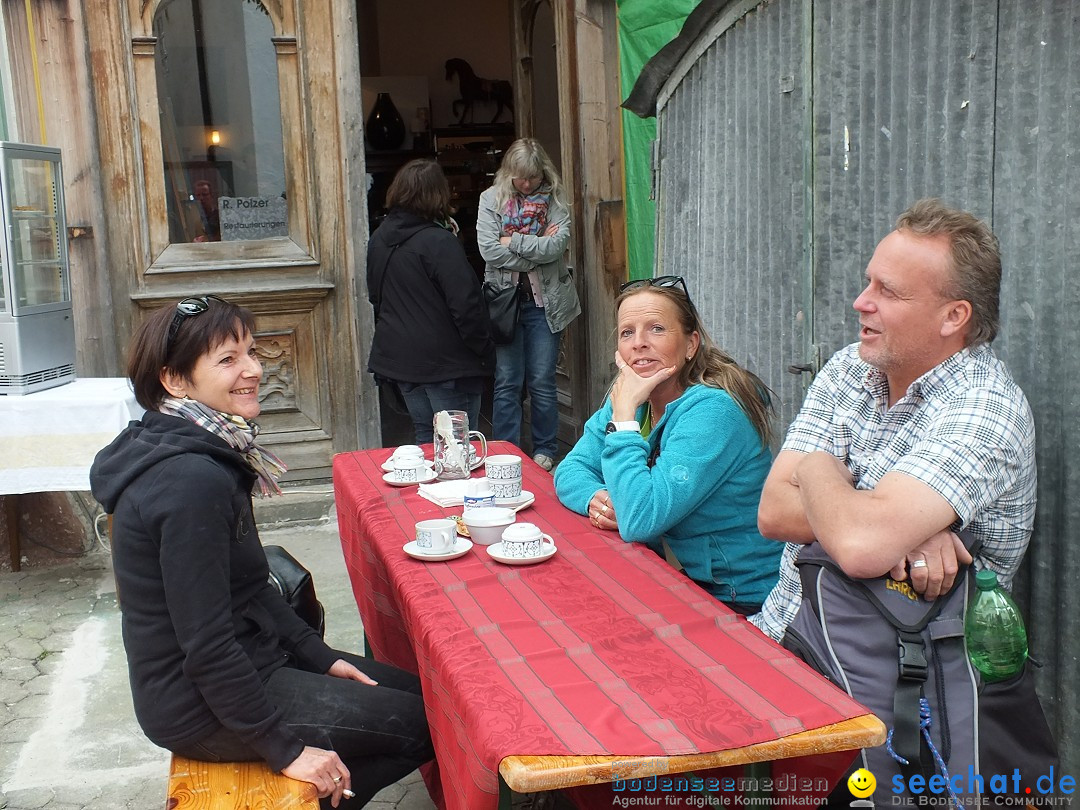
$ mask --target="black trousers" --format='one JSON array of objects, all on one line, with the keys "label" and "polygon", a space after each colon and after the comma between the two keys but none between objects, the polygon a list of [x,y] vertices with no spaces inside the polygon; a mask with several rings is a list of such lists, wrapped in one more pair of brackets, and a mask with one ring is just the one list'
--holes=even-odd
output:
[{"label": "black trousers", "polygon": [[[284,721],[308,745],[337,752],[349,771],[355,799],[341,801],[338,808],[361,808],[381,789],[399,780],[434,757],[418,678],[402,670],[345,652],[338,652],[341,657],[378,682],[375,686],[286,666],[273,673],[265,685],[267,698],[282,711]],[[173,753],[202,761],[254,761],[262,758],[232,731],[223,727],[198,743]],[[330,808],[329,799],[321,801],[321,807]]]}]

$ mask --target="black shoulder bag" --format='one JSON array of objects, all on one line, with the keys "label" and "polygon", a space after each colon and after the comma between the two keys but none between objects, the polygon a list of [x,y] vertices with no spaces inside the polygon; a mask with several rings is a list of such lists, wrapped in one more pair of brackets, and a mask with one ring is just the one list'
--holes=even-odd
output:
[{"label": "black shoulder bag", "polygon": [[270,568],[269,582],[283,597],[298,615],[323,638],[325,629],[325,610],[317,598],[310,572],[281,546],[270,545],[263,547]]},{"label": "black shoulder bag", "polygon": [[516,332],[520,311],[519,302],[522,292],[523,279],[517,285],[501,288],[489,281],[484,282],[482,290],[488,313],[491,338],[496,345],[507,345],[513,342]]}]

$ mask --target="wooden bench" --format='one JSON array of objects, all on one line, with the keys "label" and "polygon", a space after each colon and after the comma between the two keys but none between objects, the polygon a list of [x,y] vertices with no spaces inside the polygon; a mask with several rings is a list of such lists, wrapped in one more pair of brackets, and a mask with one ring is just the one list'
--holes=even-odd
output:
[{"label": "wooden bench", "polygon": [[243,762],[209,763],[172,755],[166,810],[274,810],[318,810],[319,804],[314,785],[274,773],[264,762]]}]

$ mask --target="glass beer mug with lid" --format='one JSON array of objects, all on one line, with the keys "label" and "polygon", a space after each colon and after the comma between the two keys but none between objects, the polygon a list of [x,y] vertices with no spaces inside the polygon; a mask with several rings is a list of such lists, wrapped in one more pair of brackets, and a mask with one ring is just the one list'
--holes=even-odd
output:
[{"label": "glass beer mug with lid", "polygon": [[[440,479],[463,479],[470,477],[470,471],[486,459],[487,452],[486,439],[481,432],[469,430],[468,413],[458,410],[436,412],[433,419],[434,435],[434,453],[435,471]],[[471,443],[474,438],[480,442],[479,456]]]}]

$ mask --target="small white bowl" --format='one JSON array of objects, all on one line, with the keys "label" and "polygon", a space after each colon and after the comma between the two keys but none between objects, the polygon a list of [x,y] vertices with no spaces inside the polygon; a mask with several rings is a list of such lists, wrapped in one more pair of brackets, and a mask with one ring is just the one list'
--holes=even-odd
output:
[{"label": "small white bowl", "polygon": [[503,530],[516,521],[516,514],[512,509],[500,507],[476,507],[464,511],[462,517],[465,524],[469,531],[470,538],[477,544],[487,546],[501,541]]}]

